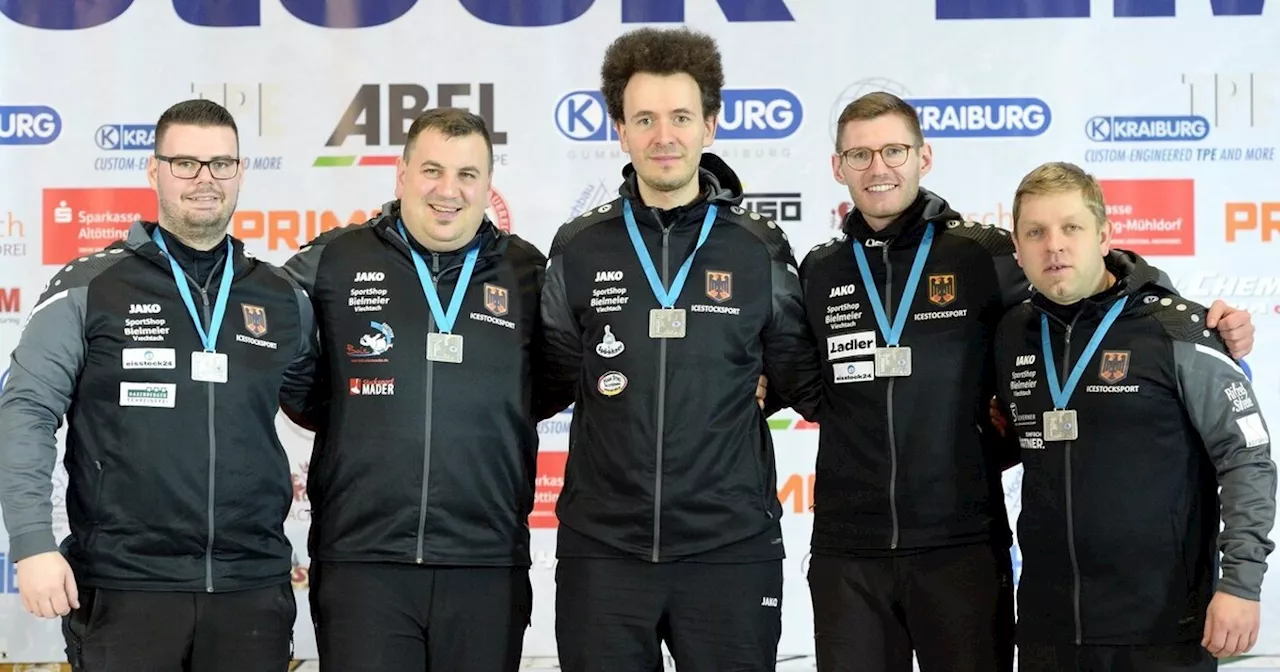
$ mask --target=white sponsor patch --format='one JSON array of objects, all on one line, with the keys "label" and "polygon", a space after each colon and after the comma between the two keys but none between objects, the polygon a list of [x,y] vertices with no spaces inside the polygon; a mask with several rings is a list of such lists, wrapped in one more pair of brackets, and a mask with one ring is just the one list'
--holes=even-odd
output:
[{"label": "white sponsor patch", "polygon": [[139,369],[174,369],[176,365],[176,356],[175,349],[169,348],[124,348],[122,352],[122,366],[124,370]]},{"label": "white sponsor patch", "polygon": [[606,325],[602,341],[596,345],[595,350],[598,355],[604,358],[612,358],[621,354],[625,349],[625,344],[613,335],[610,325]]},{"label": "white sponsor patch", "polygon": [[876,347],[876,335],[874,331],[862,331],[828,337],[827,341],[828,355],[829,360],[834,360],[856,356],[868,356],[873,355]]},{"label": "white sponsor patch", "polygon": [[1253,409],[1255,405],[1244,384],[1237,381],[1232,383],[1223,391],[1232,403],[1233,411],[1238,413]]},{"label": "white sponsor patch", "polygon": [[835,383],[867,382],[875,379],[874,361],[869,360],[832,364]]},{"label": "white sponsor patch", "polygon": [[176,401],[176,384],[120,382],[120,405],[135,407],[174,408]]},{"label": "white sponsor patch", "polygon": [[1246,447],[1254,447],[1269,443],[1269,436],[1264,426],[1262,418],[1259,414],[1255,412],[1236,420],[1238,426],[1246,441]]}]

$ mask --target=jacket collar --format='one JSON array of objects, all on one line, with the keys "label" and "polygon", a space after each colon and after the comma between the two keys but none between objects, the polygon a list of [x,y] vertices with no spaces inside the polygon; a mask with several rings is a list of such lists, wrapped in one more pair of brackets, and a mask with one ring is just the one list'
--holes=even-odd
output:
[{"label": "jacket collar", "polygon": [[952,208],[945,199],[921,187],[916,198],[891,224],[878,232],[872,229],[861,212],[855,209],[848,213],[842,223],[842,229],[849,238],[863,243],[868,246],[887,246],[892,249],[913,247],[919,244],[924,235],[926,224],[933,222],[943,222],[962,219],[961,215]]},{"label": "jacket collar", "polygon": [[1138,254],[1127,250],[1113,249],[1104,258],[1104,266],[1116,279],[1115,283],[1106,289],[1072,304],[1064,305],[1054,302],[1033,289],[1029,301],[1037,310],[1064,325],[1071,324],[1082,319],[1099,321],[1111,307],[1115,300],[1125,296],[1131,299],[1125,307],[1124,314],[1142,305],[1141,301],[1131,300],[1152,294],[1177,294],[1169,279],[1152,266]]},{"label": "jacket collar", "polygon": [[[110,254],[113,248],[124,249],[164,269],[168,273],[172,272],[169,262],[151,236],[159,225],[155,221],[135,220],[130,227],[126,236],[123,240],[113,244],[103,251]],[[228,234],[226,238],[232,243],[232,269],[235,276],[241,275],[257,263],[255,258],[246,250],[242,241]]]},{"label": "jacket collar", "polygon": [[743,197],[743,189],[737,174],[717,155],[704,151],[700,158],[697,177],[701,193],[690,203],[666,210],[647,206],[640,195],[638,177],[633,164],[629,163],[622,168],[623,183],[618,190],[619,195],[630,202],[638,225],[661,231],[689,226],[700,226],[708,207],[713,204],[721,208],[740,204]]}]

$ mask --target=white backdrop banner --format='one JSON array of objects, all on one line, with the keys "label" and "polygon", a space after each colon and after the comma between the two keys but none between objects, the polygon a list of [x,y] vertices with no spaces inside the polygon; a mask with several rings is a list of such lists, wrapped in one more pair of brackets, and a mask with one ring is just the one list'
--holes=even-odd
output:
[{"label": "white backdrop banner", "polygon": [[[486,117],[494,134],[496,166],[489,216],[546,251],[559,224],[614,196],[626,158],[609,126],[598,89],[600,57],[613,38],[640,25],[690,25],[718,37],[726,65],[725,107],[713,148],[743,177],[750,207],[780,220],[799,256],[833,236],[849,197],[829,174],[835,120],[845,103],[870,90],[889,90],[914,102],[935,152],[935,168],[923,183],[972,219],[1010,227],[1012,193],[1023,173],[1046,160],[1079,162],[1102,179],[1119,240],[1170,273],[1185,296],[1204,303],[1220,297],[1252,311],[1259,335],[1249,362],[1262,408],[1280,409],[1280,194],[1275,149],[1280,143],[1280,0],[917,0],[909,3],[823,0],[2,0],[0,38],[12,64],[0,76],[0,367],[5,371],[26,314],[58,266],[118,239],[134,217],[156,218],[156,200],[143,175],[157,117],[170,104],[191,97],[211,98],[231,108],[240,125],[242,152],[251,159],[232,229],[258,257],[279,263],[319,232],[358,220],[393,195],[394,165],[411,119],[427,107],[464,107]],[[805,579],[817,430],[785,412],[773,418],[788,555],[781,654],[810,654],[813,647],[810,606]],[[561,485],[570,415],[566,413],[542,423],[537,504],[533,524],[535,615],[526,640],[526,656],[554,656],[554,503]],[[63,660],[58,624],[24,613],[0,533],[0,655],[16,661]],[[297,550],[298,657],[315,657],[315,646],[306,599],[308,503],[304,494],[311,437],[282,418],[277,425],[294,467],[296,501],[286,528]],[[1259,653],[1280,654],[1280,600],[1274,578],[1266,583]],[[1011,516],[1017,513],[1019,480],[1016,469],[1004,477]],[[66,534],[59,467],[57,533]]]}]

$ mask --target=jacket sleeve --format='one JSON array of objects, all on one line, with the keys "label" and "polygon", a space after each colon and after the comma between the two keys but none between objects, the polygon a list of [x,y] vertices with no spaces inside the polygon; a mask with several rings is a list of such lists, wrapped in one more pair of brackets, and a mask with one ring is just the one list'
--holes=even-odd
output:
[{"label": "jacket sleeve", "polygon": [[575,399],[582,362],[581,328],[567,295],[563,261],[563,244],[558,240],[553,243],[545,269],[542,273],[539,324],[535,330],[533,363],[534,379],[533,407],[536,420],[546,419],[567,408]]},{"label": "jacket sleeve", "polygon": [[305,410],[317,407],[312,398],[316,388],[316,376],[319,359],[319,340],[313,306],[307,293],[299,287],[294,289],[299,311],[300,332],[297,352],[290,366],[284,373],[280,395],[281,409],[286,409],[286,416],[297,417],[302,421],[296,423],[314,432],[318,418]]},{"label": "jacket sleeve", "polygon": [[[974,240],[982,247],[986,256],[990,258],[995,287],[995,294],[984,309],[983,319],[993,333],[997,331],[1002,317],[1010,310],[1027,300],[1031,295],[1031,285],[1016,257],[1016,249],[1009,231],[987,224],[977,224],[956,229],[957,234]],[[990,406],[992,398],[996,395],[997,381],[993,357],[997,350],[993,347],[988,350],[981,377],[981,394],[974,412],[976,428],[985,451],[997,461],[1001,469],[1007,469],[1020,462],[1020,449],[1011,428],[1003,437],[992,424]]]},{"label": "jacket sleeve", "polygon": [[770,255],[771,303],[771,317],[763,332],[764,374],[768,381],[764,412],[768,416],[785,406],[790,406],[808,421],[816,422],[823,392],[823,385],[817,344],[806,320],[803,294],[799,274],[790,245],[776,245]]},{"label": "jacket sleeve", "polygon": [[294,288],[298,305],[301,333],[296,356],[284,376],[279,399],[281,408],[289,419],[301,427],[315,431],[327,412],[327,401],[322,392],[325,386],[318,384],[321,355],[321,345],[313,298],[318,267],[325,243],[313,241],[288,260],[281,268]]},{"label": "jacket sleeve", "polygon": [[58,450],[56,434],[71,403],[85,359],[85,322],[87,286],[65,288],[53,283],[32,311],[11,359],[10,375],[0,397],[0,500],[5,528],[9,535],[9,559],[14,563],[37,554],[57,550],[52,528],[52,477]]},{"label": "jacket sleeve", "polygon": [[[1007,332],[1019,323],[1012,313],[1008,313],[996,324],[993,340],[984,369],[983,380],[983,392],[976,411],[980,440],[987,454],[991,456],[1002,471],[1010,469],[1021,462],[1021,449],[1013,424],[1013,420],[1006,411],[1013,400],[1009,395],[1004,383],[1007,379],[1007,373],[1001,369],[1002,358],[1011,346]],[[991,422],[991,398],[995,398],[995,412],[1004,419],[1005,430],[1003,436]]]},{"label": "jacket sleeve", "polygon": [[1271,458],[1268,431],[1247,376],[1226,353],[1225,348],[1217,338],[1194,343],[1181,340],[1174,340],[1173,349],[1179,394],[1188,416],[1200,435],[1216,473],[1221,492],[1221,515],[1224,528],[1219,537],[1222,576],[1217,590],[1249,600],[1259,600],[1268,555],[1274,550],[1274,542],[1268,538],[1275,519],[1276,467]]},{"label": "jacket sleeve", "polygon": [[1018,262],[1010,234],[1001,229],[996,231],[1000,238],[988,240],[987,246],[991,256],[1004,309],[1007,310],[1031,297],[1031,284]]}]

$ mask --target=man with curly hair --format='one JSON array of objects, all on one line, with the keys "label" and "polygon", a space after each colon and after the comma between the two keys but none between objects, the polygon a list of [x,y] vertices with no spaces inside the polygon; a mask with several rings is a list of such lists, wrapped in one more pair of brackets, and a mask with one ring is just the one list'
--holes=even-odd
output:
[{"label": "man with curly hair", "polygon": [[[741,208],[741,181],[721,159],[704,151],[714,140],[724,78],[718,46],[710,37],[686,30],[642,29],[623,35],[608,48],[602,69],[602,90],[623,150],[629,154],[618,198],[563,225],[553,240],[541,302],[546,344],[542,365],[557,388],[574,391],[575,407],[564,486],[559,503],[556,629],[561,668],[570,672],[660,669],[661,642],[666,642],[680,670],[774,670],[781,627],[783,542],[768,414],[786,404],[812,417],[819,396],[817,358],[807,337],[795,260],[785,235],[774,222]],[[759,375],[769,377],[770,395],[762,412],[755,395]]]}]

